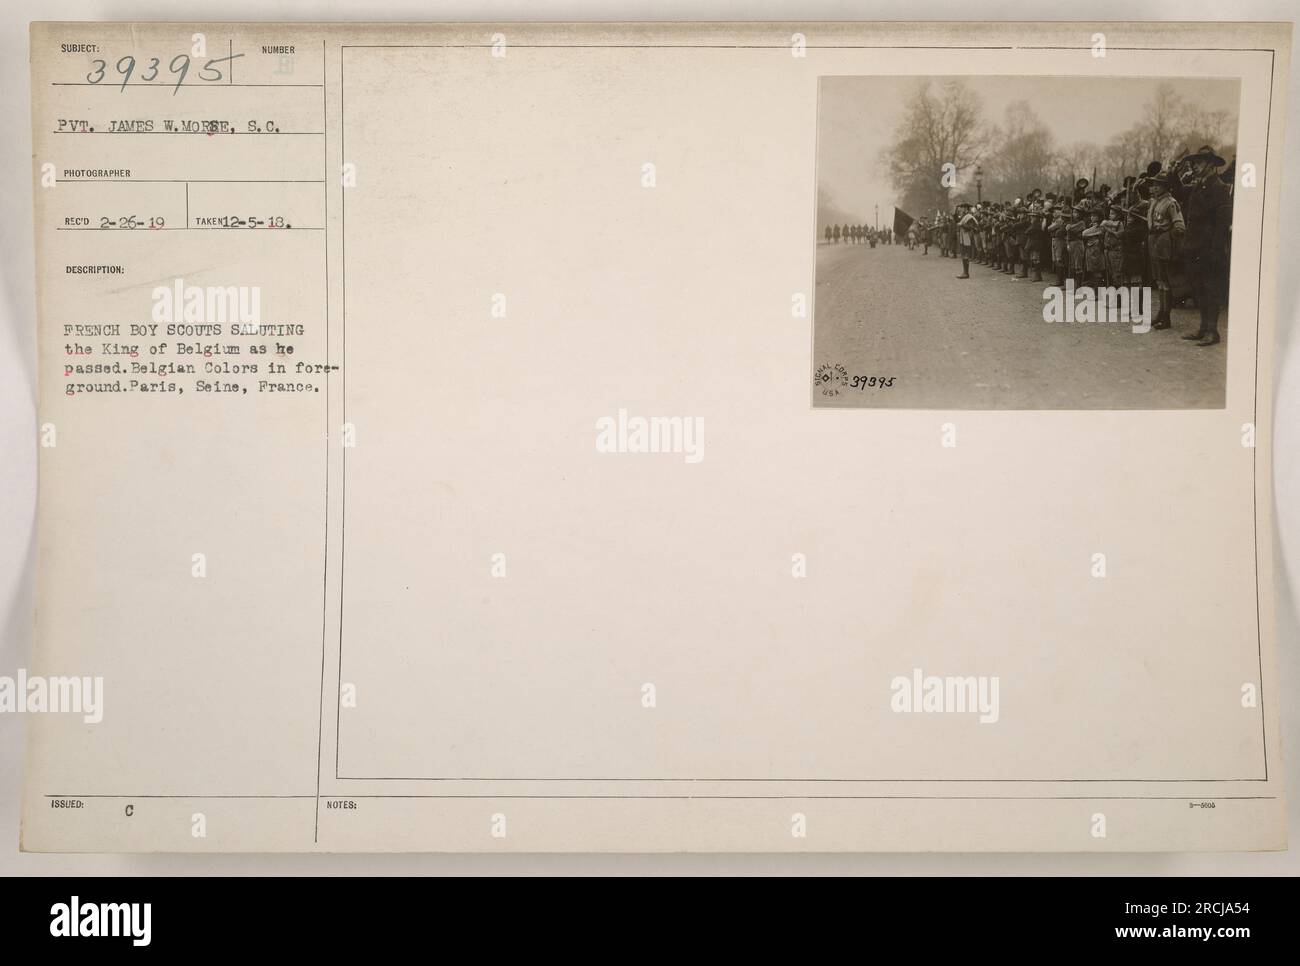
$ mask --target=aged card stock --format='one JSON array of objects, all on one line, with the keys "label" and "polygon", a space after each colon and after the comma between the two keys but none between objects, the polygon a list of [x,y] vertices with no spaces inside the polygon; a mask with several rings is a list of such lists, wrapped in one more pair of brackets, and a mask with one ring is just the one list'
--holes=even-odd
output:
[{"label": "aged card stock", "polygon": [[31,31],[41,439],[37,649],[6,699],[30,713],[22,847],[39,851],[712,850],[1211,850],[1285,847],[1273,628],[1270,431],[1277,223],[1289,25],[1089,24],[364,25],[34,24]]}]

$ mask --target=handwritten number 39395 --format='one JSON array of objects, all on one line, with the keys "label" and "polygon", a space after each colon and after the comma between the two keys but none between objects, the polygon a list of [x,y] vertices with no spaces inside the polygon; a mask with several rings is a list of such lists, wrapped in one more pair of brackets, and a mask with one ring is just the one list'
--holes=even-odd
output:
[{"label": "handwritten number 39395", "polygon": [[[166,70],[175,80],[173,95],[177,93],[189,74],[193,63],[189,54],[178,54],[169,61]],[[245,55],[240,53],[208,60],[197,72],[198,78],[205,82],[218,82],[225,78],[219,66]],[[135,57],[127,55],[116,60],[115,69],[120,79],[120,90],[124,91],[139,66]],[[139,82],[152,83],[158,78],[161,71],[161,58],[151,57],[137,78]],[[85,76],[88,83],[95,85],[104,81],[108,73],[108,64],[104,59],[94,59],[95,69]]]}]

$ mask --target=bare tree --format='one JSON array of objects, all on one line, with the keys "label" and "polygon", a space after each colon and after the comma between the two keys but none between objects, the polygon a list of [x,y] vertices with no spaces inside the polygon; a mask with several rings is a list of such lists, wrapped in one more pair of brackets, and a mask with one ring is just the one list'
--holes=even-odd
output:
[{"label": "bare tree", "polygon": [[[1141,175],[1153,159],[1166,165],[1202,144],[1215,145],[1225,157],[1232,158],[1236,119],[1230,111],[1205,109],[1184,99],[1171,83],[1161,83],[1143,107],[1141,120],[1103,145],[1083,140],[1062,147],[1055,144],[1051,130],[1024,100],[1007,104],[1000,126],[985,125],[979,98],[958,79],[947,79],[940,83],[920,79],[907,102],[892,142],[880,156],[904,208],[917,216],[944,209],[955,199],[975,200],[972,173],[976,164],[983,164],[983,197],[1007,201],[1037,188],[1069,195],[1080,177],[1118,189],[1127,175]],[[943,184],[944,164],[951,165],[957,183]]]},{"label": "bare tree", "polygon": [[947,209],[952,190],[961,189],[967,176],[981,158],[988,137],[982,123],[982,105],[979,97],[958,79],[946,79],[934,90],[930,81],[920,80],[908,101],[892,143],[883,152],[882,161],[906,208],[917,214]]},{"label": "bare tree", "polygon": [[1052,170],[1054,182],[1063,193],[1071,193],[1077,180],[1081,178],[1093,179],[1093,170],[1097,169],[1099,179],[1101,175],[1102,150],[1096,144],[1081,141],[1070,145],[1057,152]]},{"label": "bare tree", "polygon": [[1164,82],[1157,86],[1154,97],[1144,107],[1144,126],[1149,158],[1167,161],[1181,153],[1178,132],[1179,120],[1185,108],[1183,100],[1170,83]]},{"label": "bare tree", "polygon": [[1188,103],[1178,117],[1178,124],[1182,147],[1193,150],[1203,144],[1208,144],[1224,149],[1231,147],[1236,133],[1230,126],[1234,120],[1226,110],[1207,110]]},{"label": "bare tree", "polygon": [[1101,151],[1101,162],[1099,168],[1099,177],[1104,177],[1113,186],[1119,187],[1127,175],[1137,176],[1143,171],[1149,159],[1146,154],[1145,137],[1140,127],[1136,126],[1111,138]]},{"label": "bare tree", "polygon": [[994,196],[1008,198],[1025,195],[1034,188],[1045,188],[1054,156],[1054,142],[1050,131],[1026,101],[1017,101],[1007,105],[1003,127],[993,129],[991,136],[992,145],[986,170],[986,184],[990,185]]}]

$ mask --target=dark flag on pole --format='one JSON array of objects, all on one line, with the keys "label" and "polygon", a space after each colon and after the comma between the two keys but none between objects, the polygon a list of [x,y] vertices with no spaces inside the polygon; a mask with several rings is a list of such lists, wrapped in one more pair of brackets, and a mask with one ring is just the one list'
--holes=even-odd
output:
[{"label": "dark flag on pole", "polygon": [[895,235],[905,235],[910,227],[914,223],[914,218],[895,206],[894,213],[893,231]]}]

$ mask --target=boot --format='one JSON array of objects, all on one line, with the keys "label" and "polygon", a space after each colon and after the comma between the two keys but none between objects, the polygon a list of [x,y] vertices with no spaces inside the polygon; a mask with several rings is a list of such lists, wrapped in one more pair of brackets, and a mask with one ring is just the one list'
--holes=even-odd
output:
[{"label": "boot", "polygon": [[1040,266],[1035,266],[1034,272],[1033,281],[1038,282],[1042,282],[1043,280],[1041,268]]},{"label": "boot", "polygon": [[1156,312],[1155,320],[1152,325],[1152,330],[1164,330],[1171,328],[1171,322],[1169,317],[1171,296],[1166,289],[1156,289],[1153,293]]},{"label": "boot", "polygon": [[1219,344],[1221,340],[1217,327],[1220,308],[1217,302],[1205,298],[1202,310],[1202,327],[1204,331],[1203,337],[1196,345],[1203,347]]},{"label": "boot", "polygon": [[962,259],[963,273],[956,277],[959,279],[967,279],[970,277],[969,272],[969,261],[966,257]]}]

